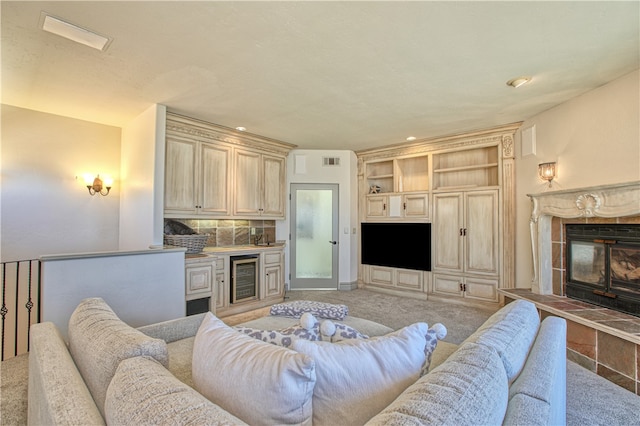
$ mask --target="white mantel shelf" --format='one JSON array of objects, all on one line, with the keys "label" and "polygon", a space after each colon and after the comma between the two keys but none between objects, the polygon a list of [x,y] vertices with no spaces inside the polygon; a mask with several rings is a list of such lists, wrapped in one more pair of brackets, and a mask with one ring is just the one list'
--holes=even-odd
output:
[{"label": "white mantel shelf", "polygon": [[553,216],[565,219],[578,218],[613,218],[640,215],[640,181],[554,191],[527,195],[532,199],[532,212],[530,222],[534,274],[532,282],[532,292],[545,295],[552,294],[552,258],[551,224]]},{"label": "white mantel shelf", "polygon": [[619,184],[606,185],[584,188],[553,191],[527,195],[532,199],[533,205],[531,220],[535,223],[541,215],[564,218],[595,217],[603,217],[607,218],[629,216],[640,214],[640,181]]}]

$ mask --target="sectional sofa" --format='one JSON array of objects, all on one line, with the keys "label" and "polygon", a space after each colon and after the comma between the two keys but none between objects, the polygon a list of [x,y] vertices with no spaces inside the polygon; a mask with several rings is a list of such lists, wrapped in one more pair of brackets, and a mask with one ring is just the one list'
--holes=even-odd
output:
[{"label": "sectional sofa", "polygon": [[[371,337],[333,343],[294,339],[288,347],[269,344],[229,327],[209,312],[134,329],[123,323],[101,298],[83,300],[70,318],[67,343],[52,323],[32,324],[30,341],[28,401],[28,423],[34,425],[103,424],[194,424],[340,424],[401,425],[426,424],[564,424],[566,420],[566,325],[563,319],[548,316],[542,323],[533,303],[515,300],[498,311],[458,347],[441,341],[432,355],[425,352],[426,324],[420,323],[394,331],[382,325],[349,316],[343,322]],[[270,330],[296,323],[295,319],[266,317],[243,325],[249,328]]]}]

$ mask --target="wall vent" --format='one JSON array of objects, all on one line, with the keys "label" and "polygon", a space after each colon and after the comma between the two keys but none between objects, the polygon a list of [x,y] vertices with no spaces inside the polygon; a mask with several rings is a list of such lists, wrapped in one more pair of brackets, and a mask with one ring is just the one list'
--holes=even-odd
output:
[{"label": "wall vent", "polygon": [[336,166],[340,166],[340,157],[323,157],[323,166],[333,167]]}]

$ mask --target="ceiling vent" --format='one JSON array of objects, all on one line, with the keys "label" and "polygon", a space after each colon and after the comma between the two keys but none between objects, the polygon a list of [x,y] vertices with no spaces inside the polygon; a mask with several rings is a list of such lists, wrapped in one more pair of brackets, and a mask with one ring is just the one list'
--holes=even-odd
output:
[{"label": "ceiling vent", "polygon": [[339,167],[340,165],[340,157],[323,157],[323,166],[330,167]]}]

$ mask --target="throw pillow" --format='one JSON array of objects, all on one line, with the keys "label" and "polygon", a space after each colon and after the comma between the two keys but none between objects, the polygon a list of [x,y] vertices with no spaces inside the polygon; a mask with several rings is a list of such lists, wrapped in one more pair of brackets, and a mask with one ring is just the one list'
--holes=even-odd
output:
[{"label": "throw pillow", "polygon": [[124,425],[219,425],[244,424],[241,420],[219,407],[179,380],[152,358],[142,356],[126,359],[121,362],[107,390],[105,404],[105,419],[107,424]]},{"label": "throw pillow", "polygon": [[207,398],[242,420],[252,425],[295,424],[311,424],[313,390],[316,380],[316,373],[314,360],[308,356],[283,347],[268,344],[238,332],[225,324],[209,312],[205,317],[195,337],[193,352],[192,373],[195,389]]},{"label": "throw pillow", "polygon": [[366,339],[353,339],[333,344],[300,340],[293,341],[293,349],[309,356],[315,360],[317,380],[313,393],[313,425],[363,424],[389,404],[409,386],[419,378],[425,359],[425,346],[428,327],[426,323],[417,323],[387,335]]},{"label": "throw pillow", "polygon": [[146,355],[153,357],[164,366],[168,366],[168,353],[166,343],[160,339],[154,339],[131,327],[122,321],[105,302],[102,298],[89,298],[83,300],[71,315],[68,328],[69,350],[100,411],[104,417],[104,404],[107,388],[120,362],[125,359],[137,356]]},{"label": "throw pillow", "polygon": [[286,316],[296,318],[300,318],[305,313],[310,313],[319,318],[338,320],[343,320],[348,314],[348,307],[345,305],[340,305],[321,302],[309,301],[295,301],[277,304],[272,305],[270,309],[270,315],[275,315]]},{"label": "throw pillow", "polygon": [[381,425],[497,425],[502,424],[508,401],[508,384],[506,374],[500,358],[494,349],[474,343],[466,343],[461,346],[448,360],[405,390],[396,400],[368,422],[366,426]]}]

